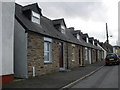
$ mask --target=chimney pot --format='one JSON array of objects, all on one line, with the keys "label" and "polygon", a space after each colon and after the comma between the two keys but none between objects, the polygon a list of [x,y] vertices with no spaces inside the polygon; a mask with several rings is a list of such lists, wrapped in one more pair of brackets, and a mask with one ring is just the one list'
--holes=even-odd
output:
[{"label": "chimney pot", "polygon": [[68,29],[72,30],[76,29],[74,27],[69,27]]}]

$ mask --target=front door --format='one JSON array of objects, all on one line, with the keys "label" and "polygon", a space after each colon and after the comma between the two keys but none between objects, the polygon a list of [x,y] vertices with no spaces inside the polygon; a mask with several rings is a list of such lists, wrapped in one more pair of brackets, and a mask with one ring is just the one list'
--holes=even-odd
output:
[{"label": "front door", "polygon": [[64,65],[63,62],[64,64],[63,59],[63,43],[59,43],[59,65],[61,69],[62,67],[63,69]]}]

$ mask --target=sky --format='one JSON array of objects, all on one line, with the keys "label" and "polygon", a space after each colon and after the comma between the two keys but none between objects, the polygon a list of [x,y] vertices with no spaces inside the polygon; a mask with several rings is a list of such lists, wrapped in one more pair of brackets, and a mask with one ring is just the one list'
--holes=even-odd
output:
[{"label": "sky", "polygon": [[[37,2],[42,10],[42,14],[52,20],[57,19],[64,18],[65,22],[68,28],[69,27],[74,27],[76,31],[77,30],[81,30],[84,33],[88,33],[89,37],[93,37],[101,42],[105,42],[106,40],[106,28],[105,24],[107,23],[108,24],[109,40],[110,44],[115,45],[117,44],[118,36],[118,1],[120,0],[29,0],[29,3],[28,0],[16,0],[17,3],[23,5],[23,6],[26,5],[31,4]],[[111,36],[113,37],[110,37]]]}]

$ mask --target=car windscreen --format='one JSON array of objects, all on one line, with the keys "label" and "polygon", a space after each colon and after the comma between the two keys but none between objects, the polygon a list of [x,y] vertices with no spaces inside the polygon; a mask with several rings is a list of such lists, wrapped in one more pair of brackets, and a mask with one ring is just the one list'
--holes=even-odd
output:
[{"label": "car windscreen", "polygon": [[117,57],[117,55],[115,54],[109,54],[105,57],[108,58],[113,57]]}]

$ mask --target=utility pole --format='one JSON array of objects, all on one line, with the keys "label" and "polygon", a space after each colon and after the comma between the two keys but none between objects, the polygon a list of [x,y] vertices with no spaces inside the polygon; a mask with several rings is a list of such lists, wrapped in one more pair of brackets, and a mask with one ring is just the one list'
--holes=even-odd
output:
[{"label": "utility pole", "polygon": [[107,41],[106,41],[109,45],[109,43],[108,36],[109,38],[108,33],[108,27],[106,22],[106,33]]}]

